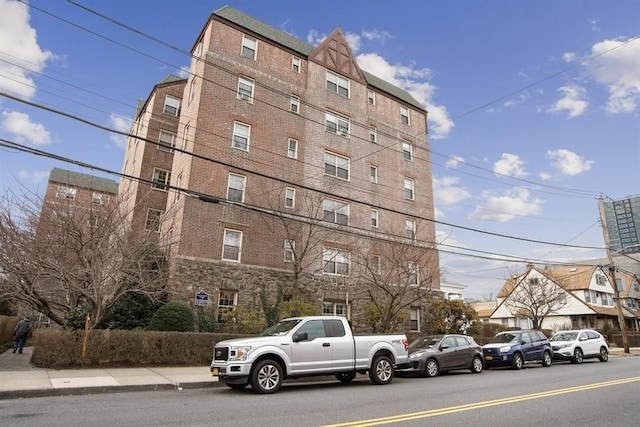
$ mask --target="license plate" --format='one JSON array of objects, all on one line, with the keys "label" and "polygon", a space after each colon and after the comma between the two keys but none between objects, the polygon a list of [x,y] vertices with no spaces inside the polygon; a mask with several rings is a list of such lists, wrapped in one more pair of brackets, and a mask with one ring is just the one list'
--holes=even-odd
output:
[{"label": "license plate", "polygon": [[493,357],[491,356],[485,356],[485,360],[491,361],[492,359],[493,361]]},{"label": "license plate", "polygon": [[219,376],[219,369],[217,368],[212,368],[211,371],[213,376]]}]

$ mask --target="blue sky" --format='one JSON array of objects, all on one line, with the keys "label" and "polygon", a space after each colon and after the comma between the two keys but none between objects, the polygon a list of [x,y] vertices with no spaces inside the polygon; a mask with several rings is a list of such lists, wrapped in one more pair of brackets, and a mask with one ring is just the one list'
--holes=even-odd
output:
[{"label": "blue sky", "polygon": [[[315,45],[337,27],[343,29],[362,68],[411,92],[428,110],[439,240],[443,243],[441,257],[444,280],[466,285],[465,297],[482,299],[497,293],[505,278],[524,269],[524,263],[503,262],[497,254],[543,262],[580,261],[604,256],[604,251],[585,248],[604,246],[597,201],[600,196],[618,199],[640,194],[640,2],[633,0],[609,2],[587,0],[545,1],[332,1],[252,1],[76,0],[83,5],[181,49],[189,51],[210,13],[226,4]],[[152,86],[170,73],[178,74],[190,63],[187,56],[89,13],[65,0],[33,0],[27,4],[13,0],[0,0],[0,92],[127,132],[138,98],[146,98]],[[0,138],[117,171],[122,167],[124,138],[0,96]],[[50,168],[57,167],[92,173],[76,166],[0,147],[0,179],[3,191],[44,191]],[[577,246],[569,247],[528,242],[521,239]]]}]

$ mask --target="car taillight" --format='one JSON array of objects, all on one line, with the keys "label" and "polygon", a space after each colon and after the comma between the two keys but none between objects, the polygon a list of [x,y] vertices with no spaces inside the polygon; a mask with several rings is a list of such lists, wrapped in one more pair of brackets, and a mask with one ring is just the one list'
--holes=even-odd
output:
[{"label": "car taillight", "polygon": [[404,350],[407,351],[408,351],[408,346],[409,344],[407,339],[404,339],[403,342],[404,346]]}]

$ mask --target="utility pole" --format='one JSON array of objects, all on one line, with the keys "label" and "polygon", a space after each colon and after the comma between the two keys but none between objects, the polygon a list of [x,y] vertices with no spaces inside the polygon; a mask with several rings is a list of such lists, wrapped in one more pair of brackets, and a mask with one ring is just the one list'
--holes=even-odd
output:
[{"label": "utility pole", "polygon": [[615,273],[615,267],[611,257],[609,250],[609,259],[610,263],[609,268],[609,272],[612,282],[614,290],[614,297],[616,301],[616,305],[617,309],[619,325],[621,333],[622,339],[623,348],[625,353],[630,353],[628,338],[626,332],[626,328],[619,291],[616,280]]}]

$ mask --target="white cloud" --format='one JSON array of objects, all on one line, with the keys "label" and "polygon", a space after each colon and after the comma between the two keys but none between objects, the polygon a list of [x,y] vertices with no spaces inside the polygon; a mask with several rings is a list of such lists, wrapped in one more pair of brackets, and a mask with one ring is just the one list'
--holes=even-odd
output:
[{"label": "white cloud", "polygon": [[31,76],[32,72],[41,72],[45,67],[48,60],[54,57],[51,52],[42,50],[38,44],[36,30],[30,26],[29,6],[26,4],[11,0],[0,0],[0,89],[26,98],[32,98],[35,94],[36,89],[35,84]]},{"label": "white cloud", "polygon": [[388,82],[397,86],[407,91],[428,110],[428,120],[431,125],[429,128],[431,137],[435,139],[440,139],[444,138],[452,131],[454,124],[450,118],[446,107],[435,102],[435,87],[428,82],[432,74],[430,69],[426,68],[416,68],[412,65],[391,64],[384,58],[376,53],[364,53],[357,56],[358,64],[365,70]]},{"label": "white cloud", "polygon": [[373,30],[363,30],[362,33],[362,37],[363,37],[368,40],[374,40],[384,42],[393,38],[393,36],[389,33],[385,31],[375,29]]},{"label": "white cloud", "polygon": [[560,171],[561,174],[571,176],[578,175],[591,169],[594,162],[593,160],[585,160],[584,158],[573,152],[565,149],[559,149],[557,150],[551,150],[547,151],[547,157],[551,159],[553,167]]},{"label": "white cloud", "polygon": [[475,211],[469,215],[469,219],[476,220],[507,222],[517,216],[530,216],[539,213],[544,202],[540,199],[532,198],[528,189],[517,188],[505,192],[501,195],[497,195],[492,192],[488,191],[483,192],[482,197],[485,201],[476,207]]},{"label": "white cloud", "polygon": [[539,175],[540,179],[544,181],[547,181],[551,179],[552,177],[552,175],[550,173],[546,172],[540,172]]},{"label": "white cloud", "polygon": [[562,56],[562,60],[566,63],[568,63],[572,62],[576,59],[577,55],[573,52],[565,52]]},{"label": "white cloud", "polygon": [[20,170],[17,175],[18,179],[23,181],[27,180],[32,181],[36,183],[43,182],[47,181],[50,173],[50,171],[30,171]]},{"label": "white cloud", "polygon": [[435,178],[434,176],[433,180],[434,192],[434,196],[436,200],[436,204],[449,205],[453,205],[471,197],[471,193],[466,188],[456,185],[460,182],[458,177],[451,177]]},{"label": "white cloud", "polygon": [[344,35],[344,36],[347,41],[348,44],[351,51],[354,55],[360,50],[361,46],[361,36],[357,34],[352,33],[348,33]]},{"label": "white cloud", "polygon": [[589,22],[592,31],[596,32],[600,32],[601,30],[598,24],[598,21],[594,19],[590,19]]},{"label": "white cloud", "polygon": [[507,153],[503,153],[501,159],[494,164],[493,168],[493,172],[499,174],[509,176],[517,177],[521,177],[526,176],[526,174],[524,166],[524,162],[516,155]]},{"label": "white cloud", "polygon": [[[129,132],[131,125],[131,120],[122,116],[112,113],[111,112],[110,117],[111,127],[117,130],[124,132]],[[118,134],[112,133],[110,136],[111,141],[119,148],[126,148],[126,136]]]},{"label": "white cloud", "polygon": [[613,114],[622,113],[628,113],[636,111],[640,97],[640,49],[640,38],[633,40],[606,40],[593,45],[591,51],[591,56],[598,56],[584,64],[589,74],[599,83],[606,86],[609,93],[609,98],[606,107],[606,111]]},{"label": "white cloud", "polygon": [[27,114],[14,111],[2,111],[2,126],[5,131],[11,134],[21,143],[28,142],[34,145],[48,145],[51,141],[50,134],[41,123],[32,122]]},{"label": "white cloud", "polygon": [[448,160],[446,161],[445,166],[448,168],[454,169],[457,168],[457,167],[460,162],[464,162],[464,158],[459,156],[450,156]]},{"label": "white cloud", "polygon": [[546,112],[556,113],[560,113],[564,111],[568,112],[568,117],[571,118],[577,117],[583,114],[588,106],[588,102],[586,100],[586,90],[579,86],[574,85],[572,86],[566,86],[560,87],[557,91],[562,93],[563,97],[556,102],[553,107],[549,108]]},{"label": "white cloud", "polygon": [[509,108],[514,106],[520,104],[524,103],[529,97],[529,96],[528,92],[523,92],[518,95],[518,97],[508,100],[503,104],[504,107]]}]

